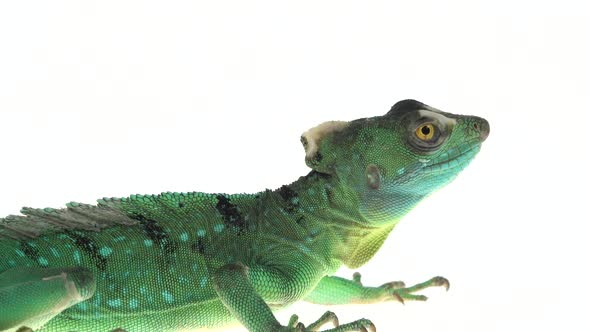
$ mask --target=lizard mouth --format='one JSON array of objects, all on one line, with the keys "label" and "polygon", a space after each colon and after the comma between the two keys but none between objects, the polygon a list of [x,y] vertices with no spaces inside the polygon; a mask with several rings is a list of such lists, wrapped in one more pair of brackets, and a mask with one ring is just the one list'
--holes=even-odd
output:
[{"label": "lizard mouth", "polygon": [[481,146],[481,142],[467,142],[444,152],[439,156],[424,166],[423,170],[428,173],[435,172],[442,172],[458,168],[462,169],[465,168],[479,151]]}]

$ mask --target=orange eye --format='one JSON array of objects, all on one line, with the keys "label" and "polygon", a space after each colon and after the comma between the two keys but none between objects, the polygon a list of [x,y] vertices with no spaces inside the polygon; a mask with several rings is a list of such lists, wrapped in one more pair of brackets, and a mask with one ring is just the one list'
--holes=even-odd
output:
[{"label": "orange eye", "polygon": [[434,137],[436,128],[431,124],[425,124],[420,126],[416,129],[415,133],[418,138],[423,141],[429,141]]}]

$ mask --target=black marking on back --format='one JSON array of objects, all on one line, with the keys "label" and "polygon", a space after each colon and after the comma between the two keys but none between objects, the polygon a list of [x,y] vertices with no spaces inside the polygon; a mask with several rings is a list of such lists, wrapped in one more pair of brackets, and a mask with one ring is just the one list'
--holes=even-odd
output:
[{"label": "black marking on back", "polygon": [[72,230],[64,230],[63,233],[67,235],[74,243],[78,247],[91,257],[94,262],[96,267],[101,271],[105,271],[106,267],[107,259],[99,253],[99,249],[92,239],[80,232]]},{"label": "black marking on back", "polygon": [[170,239],[167,231],[158,224],[155,220],[147,218],[140,214],[132,216],[132,218],[138,220],[148,238],[153,241],[156,245],[160,247],[165,255],[169,260],[170,255],[176,251],[176,246]]},{"label": "black marking on back", "polygon": [[331,175],[324,173],[319,172],[314,170],[312,170],[304,177],[307,178],[307,179],[315,181],[322,180],[329,180],[331,177]]},{"label": "black marking on back", "polygon": [[38,249],[34,247],[26,241],[21,241],[20,244],[22,250],[26,256],[32,260],[37,261],[39,257],[39,253]]},{"label": "black marking on back", "polygon": [[299,206],[299,198],[297,192],[296,192],[288,186],[287,185],[283,185],[278,189],[278,193],[282,199],[286,202],[286,206],[285,210],[290,213],[292,213],[296,212]]},{"label": "black marking on back", "polygon": [[224,223],[231,226],[235,226],[239,228],[239,232],[242,232],[245,228],[245,221],[239,210],[238,206],[231,203],[229,198],[224,195],[220,194],[216,197],[218,201],[215,207],[222,216]]},{"label": "black marking on back", "polygon": [[205,254],[205,247],[202,239],[198,238],[200,239],[197,239],[197,242],[193,243],[191,247],[192,250],[198,252],[203,255]]},{"label": "black marking on back", "polygon": [[329,205],[332,206],[334,205],[334,194],[331,187],[327,186],[324,189],[325,194]]}]

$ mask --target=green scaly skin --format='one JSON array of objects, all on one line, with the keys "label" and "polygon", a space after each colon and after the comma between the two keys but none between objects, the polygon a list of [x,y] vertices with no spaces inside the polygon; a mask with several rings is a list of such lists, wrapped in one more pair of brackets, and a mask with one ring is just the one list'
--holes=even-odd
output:
[{"label": "green scaly skin", "polygon": [[335,314],[328,312],[306,327],[294,316],[285,327],[275,319],[272,311],[302,300],[323,304],[368,303],[387,301],[426,300],[417,291],[433,286],[449,286],[448,281],[440,276],[406,289],[402,282],[389,282],[377,287],[363,286],[357,273],[351,280],[331,276],[340,266],[359,267],[372,257],[401,218],[424,198],[453,180],[473,159],[490,130],[485,119],[445,113],[413,100],[405,100],[396,104],[386,115],[347,122],[331,122],[312,129],[302,136],[307,162],[313,171],[290,184],[273,191],[235,195],[194,193],[174,193],[99,200],[96,206],[70,202],[65,209],[39,209],[23,208],[21,216],[9,216],[0,220],[0,331],[37,329],[51,331],[105,331],[121,329],[129,331],[169,331],[219,327],[238,322],[251,331],[316,331],[327,322],[337,326],[327,330],[333,332],[375,330],[367,318],[339,326]]}]

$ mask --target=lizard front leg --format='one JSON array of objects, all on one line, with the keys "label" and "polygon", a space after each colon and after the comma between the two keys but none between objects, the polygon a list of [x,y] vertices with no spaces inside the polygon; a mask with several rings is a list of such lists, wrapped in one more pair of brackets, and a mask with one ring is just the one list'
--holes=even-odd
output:
[{"label": "lizard front leg", "polygon": [[336,327],[327,331],[333,332],[364,331],[374,328],[369,320],[361,320],[340,326],[336,317],[333,313],[327,312],[316,321],[306,328],[303,324],[299,323],[296,315],[292,316],[288,325],[284,326],[277,321],[267,303],[286,304],[293,302],[305,295],[309,287],[313,287],[322,276],[316,271],[321,271],[310,266],[297,268],[285,266],[261,267],[257,266],[250,269],[241,263],[226,264],[215,271],[213,280],[215,289],[222,302],[234,316],[238,320],[251,332],[281,331],[288,332],[295,332],[316,331],[324,324],[332,322]]},{"label": "lizard front leg", "polygon": [[449,286],[448,280],[442,277],[435,277],[425,282],[406,288],[404,283],[400,281],[386,283],[377,287],[372,287],[362,286],[360,273],[356,272],[353,276],[352,280],[334,276],[327,276],[322,279],[311,293],[306,296],[305,301],[318,304],[331,305],[335,304],[372,303],[395,300],[403,303],[405,300],[414,300],[423,301],[427,299],[427,296],[414,294],[416,292],[430,287],[443,286],[448,290]]},{"label": "lizard front leg", "polygon": [[280,328],[282,328],[281,324],[277,321],[268,305],[256,291],[249,279],[249,272],[247,267],[239,262],[234,264],[228,264],[215,271],[213,280],[215,289],[219,297],[223,303],[237,320],[241,323],[250,331],[276,331]]}]

